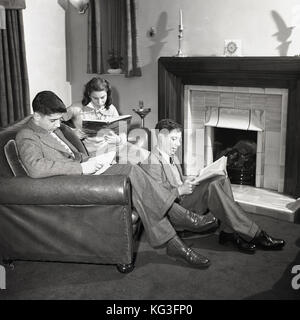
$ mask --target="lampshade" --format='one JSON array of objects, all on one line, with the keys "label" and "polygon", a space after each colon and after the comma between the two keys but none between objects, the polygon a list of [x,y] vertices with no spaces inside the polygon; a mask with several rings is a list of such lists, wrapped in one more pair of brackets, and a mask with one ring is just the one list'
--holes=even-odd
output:
[{"label": "lampshade", "polygon": [[86,13],[85,12],[87,9],[89,4],[89,0],[69,0],[72,5],[77,9],[80,14]]}]

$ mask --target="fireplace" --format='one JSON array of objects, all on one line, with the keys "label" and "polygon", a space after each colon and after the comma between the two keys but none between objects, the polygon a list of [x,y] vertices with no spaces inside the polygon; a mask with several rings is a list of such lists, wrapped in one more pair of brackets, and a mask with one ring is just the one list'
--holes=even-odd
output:
[{"label": "fireplace", "polygon": [[227,156],[227,170],[231,183],[234,184],[256,186],[256,158],[258,154],[257,151],[257,131],[233,129],[214,127],[213,130],[213,143],[212,148],[213,158],[214,162],[223,156]]},{"label": "fireplace", "polygon": [[[211,163],[215,157],[213,150],[216,143],[217,129],[230,130],[234,149],[227,152],[229,164],[228,169],[233,183],[246,184],[250,183],[242,179],[251,180],[252,172],[250,166],[251,155],[245,148],[251,152],[255,144],[255,161],[256,167],[253,173],[253,186],[283,192],[284,182],[287,118],[287,109],[288,93],[287,89],[274,88],[206,86],[185,85],[184,90],[184,127],[188,129],[184,145],[184,172],[188,175],[196,175],[199,169]],[[249,139],[252,135],[256,137],[255,141]],[[233,141],[237,136],[240,141]],[[236,161],[235,169],[233,165]],[[241,166],[243,161],[245,165]]]},{"label": "fireplace", "polygon": [[[239,123],[250,125],[247,129],[257,131],[257,153],[264,152],[265,148],[270,149],[276,153],[277,163],[272,163],[272,154],[267,156],[271,162],[267,164],[265,154],[256,161],[256,186],[273,189],[295,197],[300,197],[300,63],[300,58],[296,57],[161,57],[158,62],[158,107],[159,119],[166,118],[171,118],[184,125],[200,130],[197,134],[203,141],[204,148],[212,149],[211,141],[214,129],[214,115],[221,114],[221,123],[228,124],[228,114],[232,113],[238,127]],[[184,164],[188,162],[189,153],[193,148],[189,137],[184,136],[183,146]],[[212,153],[208,150],[197,157],[198,165],[203,166],[213,160]],[[258,107],[259,98],[269,99],[273,101],[271,106],[267,105],[268,110]],[[205,91],[211,97],[211,101],[201,106],[201,97]],[[221,106],[215,106],[213,95],[222,95],[223,99]],[[195,168],[184,165],[185,174],[192,173]],[[274,120],[271,125],[269,121],[277,113],[281,120]],[[245,107],[251,100],[255,102],[246,111]],[[238,103],[233,105],[229,103],[234,97]],[[275,126],[277,128],[268,131],[267,126]],[[198,107],[192,104],[193,100],[198,100]],[[279,141],[280,148],[272,148]],[[244,130],[246,128],[232,128]],[[261,163],[262,159],[265,163]]]}]

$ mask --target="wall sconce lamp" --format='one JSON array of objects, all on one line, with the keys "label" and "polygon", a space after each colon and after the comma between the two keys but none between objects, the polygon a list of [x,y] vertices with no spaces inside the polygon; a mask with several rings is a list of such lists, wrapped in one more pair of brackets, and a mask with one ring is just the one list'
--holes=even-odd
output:
[{"label": "wall sconce lamp", "polygon": [[69,0],[69,1],[73,6],[74,7],[77,9],[79,14],[84,14],[86,11],[89,5],[89,0]]}]

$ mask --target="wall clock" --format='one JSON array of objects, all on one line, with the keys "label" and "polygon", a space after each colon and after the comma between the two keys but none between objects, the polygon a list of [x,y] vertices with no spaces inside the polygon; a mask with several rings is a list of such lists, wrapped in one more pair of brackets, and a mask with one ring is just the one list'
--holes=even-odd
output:
[{"label": "wall clock", "polygon": [[224,51],[224,55],[227,56],[240,56],[241,54],[241,40],[225,40]]}]

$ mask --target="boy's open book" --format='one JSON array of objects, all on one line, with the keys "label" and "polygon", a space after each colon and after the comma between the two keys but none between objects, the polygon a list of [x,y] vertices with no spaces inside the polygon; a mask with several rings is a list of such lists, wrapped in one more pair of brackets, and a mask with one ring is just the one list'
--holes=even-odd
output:
[{"label": "boy's open book", "polygon": [[99,175],[106,171],[115,161],[116,152],[115,151],[112,151],[105,153],[92,158],[88,161],[96,161],[97,159],[97,162],[103,163],[103,167],[94,173],[94,175]]},{"label": "boy's open book", "polygon": [[120,128],[125,131],[124,126],[125,125],[129,126],[132,116],[133,115],[124,115],[116,117],[110,119],[110,120],[87,119],[83,119],[82,122],[82,127],[84,132],[90,136],[95,136],[98,132],[100,130],[106,128],[111,129],[117,134],[119,134]]},{"label": "boy's open book", "polygon": [[227,164],[227,157],[223,156],[214,162],[204,168],[200,170],[198,174],[192,182],[195,184],[199,184],[202,181],[209,178],[216,176],[223,175],[227,176],[227,172],[226,168]]}]

